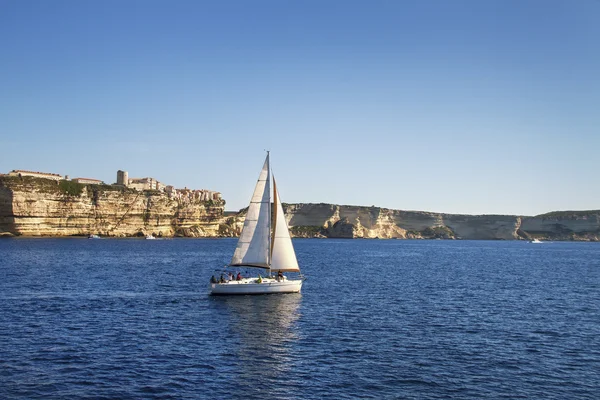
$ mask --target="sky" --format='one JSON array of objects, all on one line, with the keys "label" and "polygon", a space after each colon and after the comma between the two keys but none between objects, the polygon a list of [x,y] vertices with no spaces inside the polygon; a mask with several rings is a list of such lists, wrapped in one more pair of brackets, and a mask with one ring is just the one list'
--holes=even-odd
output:
[{"label": "sky", "polygon": [[102,0],[0,0],[0,174],[16,169],[49,172],[116,182],[116,170],[127,170],[130,177],[152,177],[178,188],[207,189],[221,192],[231,212],[247,206],[268,149],[283,203],[328,203],[450,213],[534,215],[552,211],[600,209],[599,161],[600,131],[600,0],[387,0],[210,1]]}]

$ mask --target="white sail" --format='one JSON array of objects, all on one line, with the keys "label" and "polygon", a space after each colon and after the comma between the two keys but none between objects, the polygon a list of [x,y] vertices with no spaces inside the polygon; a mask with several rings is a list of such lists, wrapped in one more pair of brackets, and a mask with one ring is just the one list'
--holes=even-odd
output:
[{"label": "white sail", "polygon": [[[276,185],[273,179],[274,215],[271,214],[270,178],[271,178],[268,153],[253,194],[241,234],[230,265],[235,266],[250,266],[285,272],[300,272],[299,268]],[[211,295],[235,295],[281,293],[300,293],[304,278],[291,279],[287,277],[271,276],[270,270],[268,276],[255,278],[249,277],[226,281],[215,281],[214,276],[211,280]]]},{"label": "white sail", "polygon": [[274,222],[274,228],[272,246],[271,269],[278,271],[298,272],[300,271],[287,224],[281,203],[275,180],[273,180],[274,185],[274,205],[275,209]]},{"label": "white sail", "polygon": [[248,210],[242,231],[230,264],[232,266],[251,266],[269,268],[270,260],[270,220],[271,216],[270,207],[270,179],[269,156],[268,153],[254,191]]}]

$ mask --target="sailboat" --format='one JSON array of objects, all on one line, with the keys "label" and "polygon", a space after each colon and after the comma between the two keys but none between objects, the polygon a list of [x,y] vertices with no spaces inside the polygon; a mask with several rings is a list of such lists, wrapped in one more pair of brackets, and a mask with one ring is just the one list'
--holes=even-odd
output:
[{"label": "sailboat", "polygon": [[[266,158],[250,202],[243,228],[231,261],[228,267],[250,267],[264,270],[265,275],[251,278],[239,276],[229,280],[223,279],[218,281],[213,277],[210,284],[211,294],[216,295],[245,294],[296,293],[300,292],[303,280],[301,275],[291,280],[282,273],[300,273],[299,267],[274,178],[273,179],[273,206],[275,213],[271,208],[271,175],[269,159],[269,151]],[[271,274],[277,273],[276,277]]]}]

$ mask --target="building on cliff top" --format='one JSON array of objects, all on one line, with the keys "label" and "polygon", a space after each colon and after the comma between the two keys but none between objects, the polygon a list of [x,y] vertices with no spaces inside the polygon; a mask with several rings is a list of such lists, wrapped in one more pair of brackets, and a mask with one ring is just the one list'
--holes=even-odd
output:
[{"label": "building on cliff top", "polygon": [[17,176],[21,177],[24,176],[28,176],[40,178],[49,179],[58,181],[63,179],[63,176],[58,174],[41,172],[22,170],[13,170],[7,175],[12,176]]},{"label": "building on cliff top", "polygon": [[128,187],[133,188],[140,191],[147,190],[156,190],[163,191],[165,186],[165,185],[155,179],[150,177],[144,178],[133,178],[128,180]]},{"label": "building on cliff top", "polygon": [[127,171],[117,170],[117,184],[135,189],[140,191],[147,190],[155,190],[164,191],[166,186],[157,180],[153,178],[149,177],[143,178],[129,178]]},{"label": "building on cliff top", "polygon": [[221,194],[222,193],[203,189],[199,190],[192,190],[187,188],[183,189],[176,189],[171,185],[166,185],[151,177],[141,178],[129,178],[127,171],[117,170],[117,185],[121,185],[127,187],[140,191],[149,190],[156,190],[167,193],[169,196],[181,199],[205,201],[214,201],[221,200]]},{"label": "building on cliff top", "polygon": [[121,185],[126,186],[128,185],[129,178],[128,180],[128,172],[126,171],[118,170],[117,173],[117,185]]},{"label": "building on cliff top", "polygon": [[73,178],[72,181],[83,184],[104,184],[104,182],[100,180],[88,178]]},{"label": "building on cliff top", "polygon": [[166,188],[166,185],[151,177],[139,178],[129,178],[127,171],[117,170],[117,184],[131,188],[139,191],[150,190],[156,190],[164,192]]},{"label": "building on cliff top", "polygon": [[193,190],[185,188],[183,189],[177,189],[173,191],[173,194],[180,199],[186,199],[192,201],[194,200],[199,201],[214,201],[221,200],[221,193],[204,189],[197,190]]}]

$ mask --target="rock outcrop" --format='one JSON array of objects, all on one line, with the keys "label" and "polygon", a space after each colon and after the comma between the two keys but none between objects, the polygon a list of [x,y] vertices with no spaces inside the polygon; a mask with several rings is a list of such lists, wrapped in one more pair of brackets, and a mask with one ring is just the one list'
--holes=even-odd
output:
[{"label": "rock outcrop", "polygon": [[224,201],[201,201],[190,198],[169,197],[166,193],[155,191],[138,191],[115,185],[85,185],[69,181],[53,181],[45,179],[29,177],[5,177],[0,177],[0,234],[24,236],[67,236],[97,234],[104,236],[143,236],[149,234],[168,237],[177,236],[211,237],[218,236],[234,236],[236,232],[223,223]]},{"label": "rock outcrop", "polygon": [[504,240],[532,239],[536,238],[544,240],[577,240],[600,241],[600,211],[571,211],[545,214],[533,217],[502,215],[467,215],[395,210],[375,207],[345,206],[326,204],[284,204],[287,221],[294,236],[309,237],[355,238],[443,239]]},{"label": "rock outcrop", "polygon": [[594,210],[592,211],[570,211],[554,212],[536,216],[537,217],[523,217],[519,230],[529,237],[550,240],[569,240],[592,241],[600,241],[600,210]]}]

